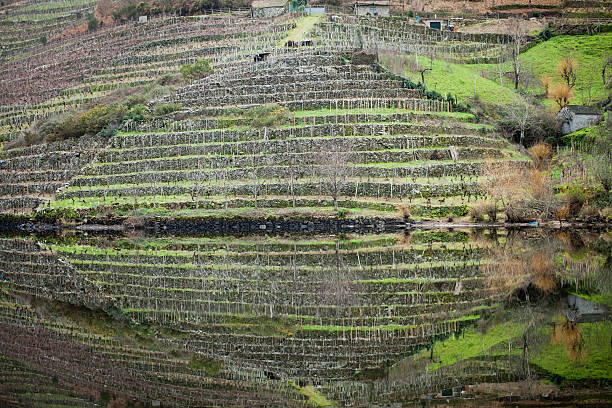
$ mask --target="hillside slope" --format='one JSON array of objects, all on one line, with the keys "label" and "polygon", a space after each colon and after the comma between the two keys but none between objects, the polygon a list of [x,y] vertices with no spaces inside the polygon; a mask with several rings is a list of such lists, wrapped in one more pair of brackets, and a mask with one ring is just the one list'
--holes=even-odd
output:
[{"label": "hillside slope", "polygon": [[[145,120],[128,120],[114,137],[104,136],[94,144],[71,139],[46,146],[19,148],[6,151],[0,169],[4,181],[0,186],[0,210],[26,212],[44,207],[77,210],[82,214],[119,216],[244,217],[400,217],[409,213],[418,218],[463,216],[483,194],[479,186],[488,177],[480,171],[483,163],[521,160],[520,155],[488,126],[475,124],[471,115],[454,112],[446,92],[456,93],[453,81],[439,83],[438,94],[425,94],[408,81],[385,70],[375,61],[380,49],[391,50],[407,38],[414,40],[401,53],[427,49],[437,53],[450,52],[456,62],[476,57],[493,57],[504,51],[497,37],[453,34],[452,42],[440,33],[399,20],[345,16],[341,22],[330,22],[330,16],[255,20],[242,12],[198,17],[160,17],[143,24],[103,27],[80,38],[78,45],[87,58],[71,51],[78,44],[70,37],[44,47],[34,54],[24,54],[22,64],[7,63],[2,131],[7,139],[23,138],[29,126],[75,108],[111,103],[120,96],[152,89]],[[210,63],[213,73],[206,78],[178,87],[158,86],[169,78],[175,83],[179,67],[203,57]],[[38,66],[52,59],[46,83],[20,65]],[[484,90],[500,100],[512,100],[511,92],[497,94]],[[19,87],[20,78],[30,75],[30,87]],[[39,105],[14,106],[23,97]],[[291,42],[310,41],[297,48],[284,46]]]}]

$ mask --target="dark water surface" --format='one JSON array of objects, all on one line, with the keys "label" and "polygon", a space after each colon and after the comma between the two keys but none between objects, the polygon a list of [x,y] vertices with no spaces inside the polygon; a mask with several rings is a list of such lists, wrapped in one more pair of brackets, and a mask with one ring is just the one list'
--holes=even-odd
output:
[{"label": "dark water surface", "polygon": [[612,376],[612,326],[607,309],[612,305],[611,231],[487,230],[415,230],[406,234],[332,235],[163,236],[68,233],[40,236],[2,236],[0,244],[0,406],[74,407],[101,406],[402,406],[446,404],[461,405],[521,404],[520,400],[561,400],[569,406],[607,406]]}]

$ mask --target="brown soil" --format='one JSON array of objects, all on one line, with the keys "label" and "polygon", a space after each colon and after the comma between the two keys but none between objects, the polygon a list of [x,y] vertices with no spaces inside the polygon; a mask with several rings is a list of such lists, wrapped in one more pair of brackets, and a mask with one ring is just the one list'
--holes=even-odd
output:
[{"label": "brown soil", "polygon": [[[458,31],[466,33],[477,34],[485,33],[506,34],[513,34],[513,22],[509,19],[491,19],[484,22],[472,25],[461,27]],[[521,23],[520,28],[523,34],[528,34],[534,31],[538,31],[543,30],[546,26],[546,20],[523,20]]]},{"label": "brown soil", "polygon": [[518,396],[527,399],[543,397],[553,397],[558,395],[559,391],[555,386],[535,381],[524,381],[520,382],[498,383],[486,383],[470,386],[470,393],[479,396],[493,396],[497,397]]},{"label": "brown soil", "polygon": [[[550,6],[553,8],[560,6],[562,0],[488,0],[478,1],[456,0],[413,0],[411,5],[407,5],[407,8],[417,12],[432,12],[441,11],[459,14],[480,14],[501,12],[514,14],[529,11],[538,11],[539,9],[530,9],[528,5],[535,6]],[[495,10],[492,8],[512,4],[525,4],[527,8],[519,10],[512,9],[508,10]]]}]

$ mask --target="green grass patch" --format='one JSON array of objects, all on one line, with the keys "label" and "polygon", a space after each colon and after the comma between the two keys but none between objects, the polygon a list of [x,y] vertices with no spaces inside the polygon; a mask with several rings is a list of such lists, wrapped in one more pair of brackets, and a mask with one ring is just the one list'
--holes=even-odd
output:
[{"label": "green grass patch", "polygon": [[193,355],[189,361],[189,365],[192,369],[200,371],[204,371],[208,376],[213,376],[217,374],[221,371],[222,366],[222,362],[220,361],[196,355]]},{"label": "green grass patch", "polygon": [[330,401],[316,389],[312,386],[306,386],[300,388],[300,393],[308,398],[308,402],[316,407],[332,407],[335,405]]},{"label": "green grass patch", "polygon": [[[534,83],[529,86],[527,91],[534,95],[544,95],[544,90],[538,79],[547,76],[551,77],[553,84],[562,82],[557,73],[558,64],[562,57],[571,56],[577,60],[578,64],[576,85],[573,90],[575,97],[572,104],[584,104],[588,102],[588,89],[591,93],[591,101],[603,99],[607,94],[601,78],[601,68],[604,58],[612,52],[612,32],[603,34],[593,35],[556,36],[531,48],[522,54],[520,58],[524,71],[531,71],[535,77]],[[496,71],[498,67],[494,64],[477,64],[464,66],[474,73],[486,72],[489,78],[497,78]],[[510,91],[513,87],[513,80],[505,77],[502,82]],[[510,63],[505,63],[502,68],[506,72],[512,72],[512,67]],[[548,105],[553,106],[553,102],[547,101]]]},{"label": "green grass patch", "polygon": [[[530,362],[534,364],[553,375],[568,380],[579,380],[612,379],[612,353],[610,349],[610,339],[612,335],[612,322],[606,320],[605,322],[587,323],[580,324],[580,328],[584,341],[584,357],[576,361],[570,360],[563,345],[545,344],[539,352],[531,358]],[[547,328],[546,333],[551,334],[552,328]]]},{"label": "green grass patch", "polygon": [[[588,96],[588,89],[590,88],[592,100],[603,99],[606,94],[601,77],[601,66],[605,56],[612,53],[612,33],[595,35],[557,36],[530,49],[521,56],[521,60],[527,69],[532,70],[536,77],[550,76],[556,84],[561,81],[557,74],[557,66],[562,57],[572,56],[578,60],[577,81],[574,90],[575,98],[574,103],[582,104],[587,102]],[[543,90],[539,85],[536,89],[542,94]],[[533,92],[534,88],[529,90]]]},{"label": "green grass patch", "polygon": [[[481,355],[500,343],[507,342],[513,338],[519,336],[522,332],[523,326],[517,323],[510,322],[491,327],[484,335],[474,327],[466,328],[462,334],[455,336],[434,345],[434,361],[428,365],[429,370],[434,370],[446,366],[454,364],[461,361]],[[415,356],[415,360],[420,359],[429,359],[430,355],[430,350],[423,350]]]},{"label": "green grass patch", "polygon": [[[458,103],[464,103],[474,96],[475,92],[479,96],[481,100],[494,104],[503,104],[512,103],[516,98],[516,94],[511,90],[491,80],[484,78],[469,65],[455,64],[440,60],[431,60],[425,57],[418,57],[419,67],[427,67],[433,70],[425,73],[425,82],[427,89],[436,91],[442,94],[446,94],[450,93],[457,98]],[[415,81],[421,81],[420,73],[411,73],[407,69],[406,76]]]},{"label": "green grass patch", "polygon": [[313,30],[315,26],[319,21],[321,16],[319,15],[312,15],[303,17],[296,21],[296,27],[293,29],[288,31],[286,37],[279,42],[279,46],[284,46],[286,42],[291,41],[298,43],[302,40],[307,39],[309,33]]}]

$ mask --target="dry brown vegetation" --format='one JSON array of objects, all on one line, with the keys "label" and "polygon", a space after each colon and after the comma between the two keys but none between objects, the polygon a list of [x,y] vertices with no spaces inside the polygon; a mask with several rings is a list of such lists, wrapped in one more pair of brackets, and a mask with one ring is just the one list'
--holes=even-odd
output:
[{"label": "dry brown vegetation", "polygon": [[500,202],[504,206],[508,203],[523,196],[520,186],[524,185],[524,170],[514,163],[508,162],[494,162],[490,160],[487,163],[483,164],[481,172],[489,177],[480,182],[480,187],[492,197],[494,203]]},{"label": "dry brown vegetation", "polygon": [[490,222],[495,222],[497,219],[497,205],[489,202],[479,202],[470,208],[468,214],[472,220],[477,222],[481,222],[485,221],[485,214]]},{"label": "dry brown vegetation", "polygon": [[585,355],[584,346],[584,341],[579,324],[573,321],[567,320],[564,323],[555,325],[551,337],[551,343],[556,344],[563,345],[569,358],[574,361],[582,359]]},{"label": "dry brown vegetation", "polygon": [[398,205],[397,209],[400,214],[405,221],[411,220],[411,216],[410,207],[408,204],[402,202]]},{"label": "dry brown vegetation", "polygon": [[559,62],[557,70],[560,77],[566,84],[570,89],[574,87],[576,82],[576,72],[578,67],[578,63],[575,58],[571,56],[567,56],[562,58]]},{"label": "dry brown vegetation", "polygon": [[532,248],[528,242],[516,241],[507,247],[495,247],[491,249],[490,258],[493,262],[480,266],[485,276],[486,287],[494,294],[502,296],[510,296],[519,289],[525,289],[530,286],[545,294],[553,292],[558,286],[557,269],[553,257],[554,246],[547,246]]},{"label": "dry brown vegetation", "polygon": [[540,81],[544,89],[545,95],[546,96],[548,97],[549,93],[549,90],[552,82],[550,77],[549,76],[545,76],[541,78]]},{"label": "dry brown vegetation", "polygon": [[552,156],[552,146],[546,143],[540,142],[532,146],[529,150],[529,154],[533,161],[535,168],[539,170],[543,170],[547,168],[549,164],[550,160]]},{"label": "dry brown vegetation", "polygon": [[571,88],[568,84],[564,83],[560,83],[552,87],[549,92],[549,98],[555,102],[559,108],[559,110],[570,104],[573,97],[573,92]]},{"label": "dry brown vegetation", "polygon": [[523,259],[517,255],[517,248],[511,248],[509,249],[497,247],[492,249],[490,255],[494,262],[482,264],[480,268],[484,274],[486,286],[493,295],[497,295],[501,297],[508,297],[518,289],[524,287],[529,278],[529,272]]},{"label": "dry brown vegetation", "polygon": [[554,264],[552,260],[550,252],[539,251],[532,255],[529,261],[529,268],[534,276],[532,280],[533,286],[544,293],[551,293],[557,286],[557,280],[554,274]]}]

